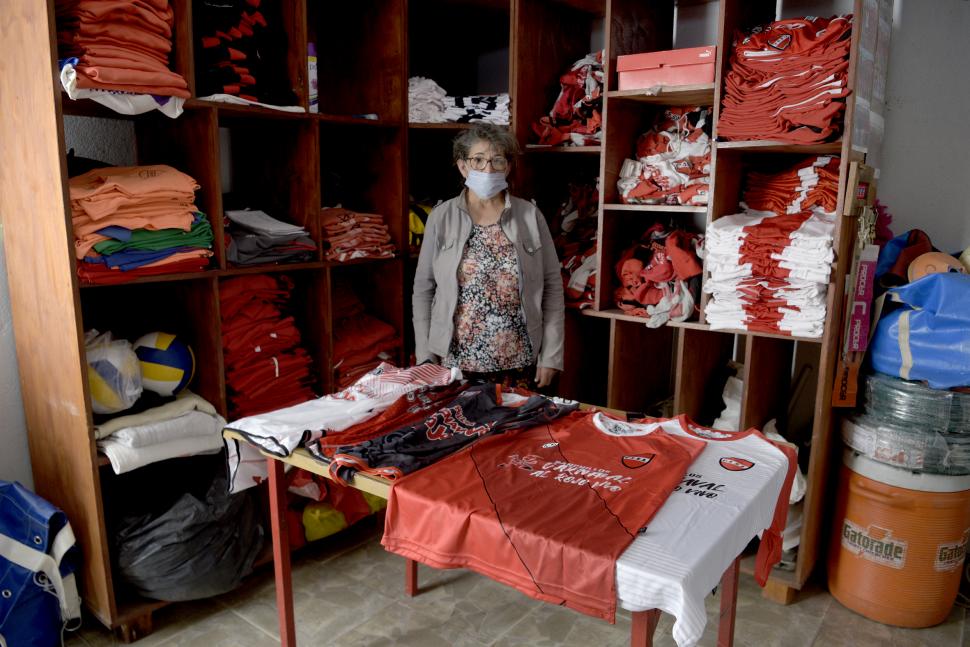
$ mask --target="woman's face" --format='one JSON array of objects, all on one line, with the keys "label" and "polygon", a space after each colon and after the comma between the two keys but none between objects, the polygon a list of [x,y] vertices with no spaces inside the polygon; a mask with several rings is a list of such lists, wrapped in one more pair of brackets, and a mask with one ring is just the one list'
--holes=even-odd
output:
[{"label": "woman's face", "polygon": [[[507,156],[500,152],[488,141],[480,140],[471,146],[467,155],[468,160],[458,160],[457,166],[463,177],[467,179],[469,172],[473,167],[469,160],[478,158],[489,161],[483,169],[475,169],[483,172],[494,173],[502,173],[507,176],[509,171]],[[494,168],[490,160],[497,158],[505,160],[505,167],[501,170]]]}]

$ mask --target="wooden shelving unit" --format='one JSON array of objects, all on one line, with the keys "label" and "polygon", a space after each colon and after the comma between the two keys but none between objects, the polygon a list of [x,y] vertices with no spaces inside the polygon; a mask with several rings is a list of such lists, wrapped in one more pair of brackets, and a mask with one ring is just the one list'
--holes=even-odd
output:
[{"label": "wooden shelving unit", "polygon": [[[166,604],[131,594],[113,570],[112,526],[124,513],[124,478],[114,476],[105,458],[96,452],[85,372],[83,331],[94,327],[130,339],[155,329],[173,332],[193,346],[198,367],[191,388],[227,416],[228,408],[218,295],[225,281],[258,274],[287,275],[293,280],[292,311],[304,345],[313,359],[312,372],[318,394],[335,390],[332,291],[337,284],[349,284],[371,313],[405,334],[403,261],[407,254],[406,4],[399,0],[325,6],[299,0],[278,3],[289,48],[279,73],[288,79],[302,113],[190,99],[175,120],[158,114],[123,116],[88,100],[72,101],[63,94],[53,73],[56,65],[53,5],[27,2],[16,18],[0,27],[0,52],[18,67],[0,80],[5,150],[26,161],[19,179],[4,172],[0,181],[11,294],[34,478],[38,492],[67,512],[85,557],[79,577],[83,601],[93,615],[128,641],[151,631],[151,613]],[[67,187],[65,117],[125,120],[134,124],[134,156],[138,164],[167,163],[193,176],[200,185],[195,201],[214,227],[214,254],[208,271],[144,277],[119,285],[85,285],[76,276]],[[256,207],[279,219],[306,227],[319,249],[311,261],[292,264],[234,267],[226,259],[225,209]],[[398,253],[395,259],[363,259],[342,263],[325,261],[321,247],[320,208],[340,202],[347,208],[383,214]],[[175,0],[174,68],[196,88],[192,2]],[[316,42],[321,83],[320,114],[307,113],[306,43]],[[220,148],[220,129],[230,145]],[[223,185],[226,169],[232,186]]]},{"label": "wooden shelving unit", "polygon": [[[775,20],[776,2],[727,0],[717,2],[669,1],[644,4],[633,0],[605,0],[607,79],[600,167],[599,256],[596,304],[590,309],[567,313],[566,372],[560,377],[561,394],[624,410],[656,413],[658,403],[673,398],[673,413],[683,413],[706,425],[718,416],[729,360],[744,363],[741,428],[762,427],[770,418],[785,420],[788,401],[796,389],[791,367],[805,368],[816,380],[805,406],[815,413],[810,426],[790,438],[802,446],[801,463],[810,483],[805,502],[805,518],[795,571],[774,571],[764,594],[776,600],[788,603],[807,580],[817,562],[827,494],[825,490],[831,456],[833,415],[830,402],[835,353],[841,327],[840,305],[852,231],[840,221],[835,241],[837,257],[828,293],[828,319],[821,339],[739,330],[712,330],[703,317],[708,295],[702,294],[698,318],[647,329],[644,319],[624,313],[613,304],[614,265],[620,253],[651,223],[676,218],[703,231],[714,219],[738,212],[746,169],[782,165],[807,156],[830,154],[842,156],[839,214],[844,200],[851,147],[853,98],[848,102],[842,140],[816,145],[793,145],[770,141],[713,142],[711,200],[707,206],[628,205],[620,203],[616,183],[623,160],[631,156],[636,139],[664,106],[697,105],[714,107],[714,139],[733,33]],[[619,91],[615,71],[616,56],[673,48],[675,6],[717,4],[717,29],[710,42],[719,47],[714,84]],[[567,168],[575,168],[578,156],[556,156],[552,172],[543,172],[551,155],[528,155],[525,194],[539,193]],[[529,91],[519,85],[515,132],[523,143],[530,142],[528,126],[555,98],[550,87],[541,101],[521,96]],[[557,81],[567,60],[542,62],[540,55],[515,73],[530,86]],[[850,63],[850,88],[854,84],[860,24],[857,20]],[[543,2],[519,3],[544,17],[535,6],[549,6]],[[606,383],[605,391],[590,388],[590,383]],[[862,15],[862,2],[855,2],[854,15]]]}]

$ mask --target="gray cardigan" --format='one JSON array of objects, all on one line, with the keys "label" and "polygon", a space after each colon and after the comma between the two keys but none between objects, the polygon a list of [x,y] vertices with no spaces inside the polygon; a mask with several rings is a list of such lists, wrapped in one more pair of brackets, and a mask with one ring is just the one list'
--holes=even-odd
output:
[{"label": "gray cardigan", "polygon": [[[427,220],[414,280],[412,301],[416,357],[418,363],[428,360],[439,362],[447,353],[454,334],[453,320],[458,298],[457,269],[473,225],[464,191],[459,196],[438,205],[430,214]],[[499,221],[504,232],[514,246],[518,258],[520,293],[523,312],[534,355],[530,360],[539,366],[562,370],[563,363],[564,317],[563,287],[559,262],[547,224],[539,209],[531,202],[506,195],[506,204]]]}]

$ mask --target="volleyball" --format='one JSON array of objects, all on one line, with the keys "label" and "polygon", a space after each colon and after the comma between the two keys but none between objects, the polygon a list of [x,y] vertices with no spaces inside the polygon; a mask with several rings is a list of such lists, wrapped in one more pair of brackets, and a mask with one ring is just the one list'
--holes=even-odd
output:
[{"label": "volleyball", "polygon": [[193,378],[195,366],[194,355],[190,347],[172,334],[161,332],[153,332],[140,337],[133,345],[141,367],[142,381],[144,388],[164,396],[175,395],[187,386]]},{"label": "volleyball", "polygon": [[110,333],[100,334],[96,330],[86,333],[86,351],[87,373],[92,409],[97,414],[114,414],[129,408],[137,401],[142,392],[142,378],[138,359],[129,342],[122,340],[113,340]]}]

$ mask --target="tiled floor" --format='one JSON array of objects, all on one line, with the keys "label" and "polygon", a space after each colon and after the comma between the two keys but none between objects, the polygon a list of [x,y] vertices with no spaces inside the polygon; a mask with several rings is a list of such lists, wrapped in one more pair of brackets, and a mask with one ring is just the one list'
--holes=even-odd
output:
[{"label": "tiled floor", "polygon": [[[382,550],[375,524],[364,522],[358,527],[298,553],[294,561],[294,594],[298,641],[301,647],[412,645],[418,647],[451,647],[455,646],[546,647],[562,646],[609,647],[629,644],[630,614],[622,612],[613,626],[560,607],[538,602],[478,575],[462,571],[436,571],[421,567],[420,575],[421,595],[410,599],[403,593],[404,560]],[[801,592],[793,605],[781,606],[763,599],[752,577],[742,576],[739,594],[735,644],[740,646],[819,647],[970,647],[970,626],[964,609],[956,606],[945,623],[932,629],[908,630],[877,624],[851,612],[816,587]],[[266,647],[279,644],[272,571],[264,567],[240,589],[215,599],[171,605],[154,614],[155,633],[135,643],[138,647]],[[96,621],[89,621],[66,642],[67,647],[104,647],[121,644]],[[709,624],[701,645],[715,646],[717,598],[708,597]],[[654,643],[663,647],[675,645],[670,636],[671,619],[664,615]]]}]

